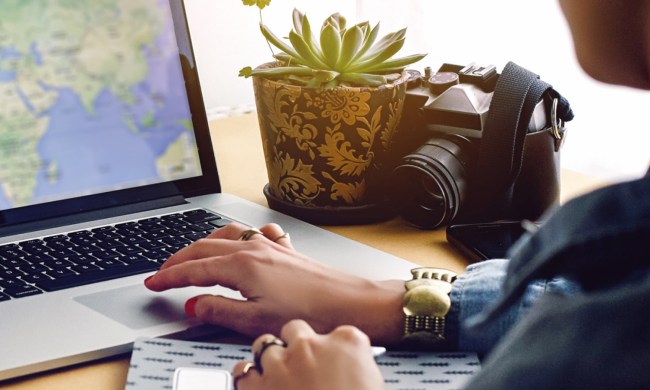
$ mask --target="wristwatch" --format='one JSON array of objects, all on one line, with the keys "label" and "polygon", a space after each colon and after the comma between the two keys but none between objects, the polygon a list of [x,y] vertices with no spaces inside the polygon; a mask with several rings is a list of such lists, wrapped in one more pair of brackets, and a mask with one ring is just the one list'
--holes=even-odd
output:
[{"label": "wristwatch", "polygon": [[449,294],[451,290],[451,284],[456,278],[457,274],[452,271],[440,268],[420,267],[411,270],[413,278],[405,283],[406,292],[403,299],[403,310],[406,316],[402,341],[400,345],[409,349],[429,349],[436,345],[439,347],[445,340],[445,317],[451,306]]}]

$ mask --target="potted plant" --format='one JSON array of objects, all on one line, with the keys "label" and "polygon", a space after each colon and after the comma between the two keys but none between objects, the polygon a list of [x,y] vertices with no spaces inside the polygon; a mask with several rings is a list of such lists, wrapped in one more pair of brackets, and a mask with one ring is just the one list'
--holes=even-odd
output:
[{"label": "potted plant", "polygon": [[[261,22],[261,32],[270,45],[277,47],[281,52],[273,54],[275,60],[255,68],[247,67],[240,70],[240,76],[252,77],[269,182],[263,190],[270,207],[313,223],[334,225],[374,222],[392,215],[385,202],[384,179],[388,173],[388,153],[393,147],[403,107],[408,77],[403,68],[425,57],[421,54],[395,59],[391,58],[403,47],[406,28],[389,34],[378,40],[379,24],[372,27],[367,21],[348,27],[346,19],[336,12],[323,22],[319,35],[315,33],[306,15],[294,8],[293,27],[286,42],[275,35]],[[243,0],[245,4],[263,6],[269,1]]]}]

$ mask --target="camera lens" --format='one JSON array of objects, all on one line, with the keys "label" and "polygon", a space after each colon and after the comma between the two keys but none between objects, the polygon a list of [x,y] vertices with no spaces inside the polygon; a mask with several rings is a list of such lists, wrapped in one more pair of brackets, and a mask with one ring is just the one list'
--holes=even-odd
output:
[{"label": "camera lens", "polygon": [[465,175],[469,140],[459,136],[455,136],[447,138],[431,138],[414,152],[404,157],[402,163],[393,170],[391,177],[391,198],[394,208],[399,215],[410,223],[418,227],[431,229],[451,222],[456,215],[465,197],[466,180]]}]

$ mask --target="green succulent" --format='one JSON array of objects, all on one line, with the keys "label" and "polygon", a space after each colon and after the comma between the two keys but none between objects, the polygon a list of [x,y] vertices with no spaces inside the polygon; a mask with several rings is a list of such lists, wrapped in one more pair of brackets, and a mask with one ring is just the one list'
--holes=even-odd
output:
[{"label": "green succulent", "polygon": [[240,71],[240,76],[248,77],[257,75],[275,79],[281,79],[301,86],[330,88],[340,85],[369,86],[380,86],[399,78],[405,67],[422,59],[427,54],[417,54],[395,59],[391,58],[404,46],[406,28],[386,35],[378,40],[379,22],[372,29],[369,23],[365,21],[346,29],[346,19],[338,13],[333,14],[326,19],[321,27],[319,40],[314,32],[306,15],[294,8],[293,15],[293,28],[288,37],[288,43],[277,37],[264,24],[260,23],[261,32],[268,42],[282,51],[273,55],[278,62],[276,66],[265,69],[246,67]]}]

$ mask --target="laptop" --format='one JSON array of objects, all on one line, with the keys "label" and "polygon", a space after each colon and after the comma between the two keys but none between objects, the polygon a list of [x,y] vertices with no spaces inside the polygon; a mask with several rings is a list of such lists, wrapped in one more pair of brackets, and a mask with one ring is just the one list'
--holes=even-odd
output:
[{"label": "laptop", "polygon": [[185,317],[183,303],[196,294],[213,293],[241,299],[240,294],[221,287],[180,289],[162,293],[149,292],[142,283],[174,251],[232,220],[254,227],[275,221],[290,233],[297,250],[337,268],[374,279],[405,277],[414,264],[223,192],[220,185],[182,0],[126,0],[73,2],[38,0],[0,3],[0,381],[127,352],[136,338],[169,336],[189,338],[220,330]]}]

